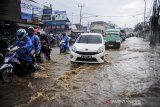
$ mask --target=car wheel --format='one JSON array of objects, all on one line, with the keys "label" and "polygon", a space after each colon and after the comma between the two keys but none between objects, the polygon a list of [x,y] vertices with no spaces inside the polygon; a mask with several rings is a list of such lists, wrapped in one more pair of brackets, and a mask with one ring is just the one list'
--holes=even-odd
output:
[{"label": "car wheel", "polygon": [[117,45],[118,50],[121,46],[121,44],[119,42]]}]

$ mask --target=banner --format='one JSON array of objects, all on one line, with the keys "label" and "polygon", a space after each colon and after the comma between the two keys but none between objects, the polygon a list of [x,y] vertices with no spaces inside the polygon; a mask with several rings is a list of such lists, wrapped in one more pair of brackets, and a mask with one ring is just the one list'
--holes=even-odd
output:
[{"label": "banner", "polygon": [[47,21],[51,21],[52,19],[52,15],[42,15],[42,20],[46,22]]},{"label": "banner", "polygon": [[66,11],[55,11],[55,21],[63,20],[67,20],[67,16]]},{"label": "banner", "polygon": [[52,9],[43,9],[43,14],[52,14]]},{"label": "banner", "polygon": [[21,19],[30,20],[32,19],[32,2],[29,0],[21,0]]}]

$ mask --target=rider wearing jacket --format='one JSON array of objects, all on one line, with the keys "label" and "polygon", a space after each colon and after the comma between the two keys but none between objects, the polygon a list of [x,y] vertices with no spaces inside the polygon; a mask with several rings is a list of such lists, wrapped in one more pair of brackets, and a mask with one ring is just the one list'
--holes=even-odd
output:
[{"label": "rider wearing jacket", "polygon": [[41,44],[40,40],[38,36],[34,34],[34,28],[33,27],[29,27],[28,30],[28,36],[29,36],[31,40],[33,45],[32,46],[32,50],[31,54],[32,54],[33,63],[35,63],[37,58],[38,59],[39,59],[39,55],[41,51]]},{"label": "rider wearing jacket", "polygon": [[17,30],[16,34],[18,38],[18,39],[14,45],[15,46],[21,47],[20,48],[20,49],[17,53],[20,59],[24,60],[28,62],[32,62],[32,58],[30,54],[32,49],[32,43],[31,39],[27,36],[26,37],[26,33],[25,29],[21,29]]},{"label": "rider wearing jacket", "polygon": [[62,33],[61,40],[65,41],[66,45],[66,50],[69,51],[69,37],[65,34],[67,33]]}]

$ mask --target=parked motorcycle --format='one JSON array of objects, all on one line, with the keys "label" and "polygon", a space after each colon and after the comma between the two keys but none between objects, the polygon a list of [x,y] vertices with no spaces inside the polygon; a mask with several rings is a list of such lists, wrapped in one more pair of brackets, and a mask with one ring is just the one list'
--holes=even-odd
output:
[{"label": "parked motorcycle", "polygon": [[16,47],[11,48],[13,49],[8,48],[8,52],[6,54],[4,59],[4,63],[0,68],[0,79],[5,82],[10,82],[11,80],[11,76],[14,74],[18,75],[16,76],[21,76],[22,74],[30,72],[35,70],[33,65],[30,63],[19,58],[17,53],[21,48],[16,46]]},{"label": "parked motorcycle", "polygon": [[4,56],[6,53],[6,51],[8,47],[8,43],[4,40],[0,38],[0,63],[1,65],[4,61]]},{"label": "parked motorcycle", "polygon": [[67,46],[65,41],[63,40],[62,39],[59,45],[60,47],[60,54],[65,53],[67,49]]},{"label": "parked motorcycle", "polygon": [[0,64],[2,64],[4,60],[4,57],[2,53],[0,51]]}]

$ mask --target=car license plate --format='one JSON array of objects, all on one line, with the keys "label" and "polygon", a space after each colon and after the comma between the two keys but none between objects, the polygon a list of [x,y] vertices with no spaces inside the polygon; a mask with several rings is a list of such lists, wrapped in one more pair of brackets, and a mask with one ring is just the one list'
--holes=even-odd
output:
[{"label": "car license plate", "polygon": [[91,56],[81,56],[81,58],[87,59],[91,59],[93,57]]},{"label": "car license plate", "polygon": [[115,45],[108,45],[109,47],[113,47]]}]

